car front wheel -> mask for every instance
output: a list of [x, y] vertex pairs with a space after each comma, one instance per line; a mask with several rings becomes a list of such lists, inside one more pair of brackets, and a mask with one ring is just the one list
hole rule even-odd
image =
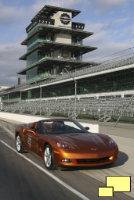
[[44, 163], [46, 168], [51, 170], [55, 168], [54, 162], [54, 158], [52, 149], [50, 145], [46, 145], [44, 151]]
[[22, 143], [20, 135], [17, 135], [16, 140], [16, 148], [17, 152], [22, 153], [23, 151]]

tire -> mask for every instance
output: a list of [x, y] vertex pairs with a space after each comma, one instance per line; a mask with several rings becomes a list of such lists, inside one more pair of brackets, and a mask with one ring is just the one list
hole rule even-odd
[[50, 145], [46, 145], [44, 151], [44, 164], [47, 169], [52, 170], [55, 168], [54, 159], [54, 157], [52, 149]]
[[17, 152], [22, 153], [24, 152], [22, 145], [22, 143], [20, 135], [18, 134], [16, 138], [16, 148]]

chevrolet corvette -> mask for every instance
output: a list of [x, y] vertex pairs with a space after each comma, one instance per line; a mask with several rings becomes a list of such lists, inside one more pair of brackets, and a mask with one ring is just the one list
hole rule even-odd
[[117, 160], [118, 151], [118, 147], [114, 140], [108, 136], [103, 134], [95, 134], [87, 131], [90, 128], [86, 127], [84, 128], [81, 124], [74, 120], [66, 119], [50, 119], [48, 120], [42, 120], [33, 123], [25, 124], [18, 125], [15, 131], [16, 150], [20, 153], [27, 151], [29, 152], [33, 152], [39, 156], [44, 160], [44, 164], [47, 169], [53, 169], [57, 166], [63, 167], [78, 166], [98, 166], [112, 163]]

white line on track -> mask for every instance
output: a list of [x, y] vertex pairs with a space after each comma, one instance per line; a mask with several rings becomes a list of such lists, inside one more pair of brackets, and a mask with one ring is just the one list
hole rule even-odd
[[3, 144], [18, 155], [29, 162], [30, 163], [41, 171], [48, 175], [50, 177], [57, 182], [67, 189], [69, 190], [80, 198], [84, 200], [92, 200], [88, 198], [84, 195], [69, 185], [63, 181], [59, 179], [59, 178], [52, 174], [44, 168], [43, 168], [34, 162], [33, 161], [22, 154], [19, 153], [12, 147], [5, 142], [1, 140], [0, 141], [2, 144]]

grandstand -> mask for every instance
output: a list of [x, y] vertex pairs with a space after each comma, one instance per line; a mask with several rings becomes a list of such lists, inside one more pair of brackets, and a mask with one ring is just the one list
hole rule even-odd
[[93, 32], [84, 31], [85, 24], [81, 23], [72, 22], [73, 18], [81, 12], [79, 10], [75, 10], [45, 5], [31, 21], [30, 25], [26, 28], [27, 38], [20, 44], [27, 45], [27, 53], [20, 57], [21, 60], [26, 60], [28, 66], [17, 74], [26, 75], [26, 83], [11, 87], [0, 92], [1, 101], [3, 105], [1, 107], [3, 111], [24, 113], [41, 114], [49, 116], [53, 114], [62, 114], [71, 117], [76, 117], [79, 115], [87, 115], [94, 118], [95, 117], [101, 121], [109, 121], [113, 116], [119, 120], [121, 116], [132, 118], [134, 117], [134, 57], [133, 48], [129, 48], [124, 55], [116, 56], [109, 60], [101, 63], [91, 62], [84, 62], [82, 59], [82, 55], [96, 49], [96, 47], [86, 46], [83, 45], [83, 39], [92, 35]]

